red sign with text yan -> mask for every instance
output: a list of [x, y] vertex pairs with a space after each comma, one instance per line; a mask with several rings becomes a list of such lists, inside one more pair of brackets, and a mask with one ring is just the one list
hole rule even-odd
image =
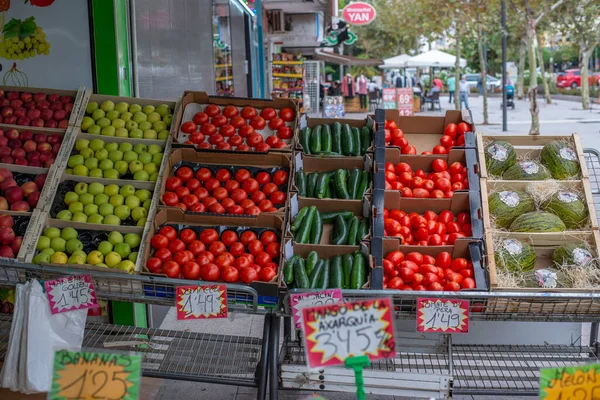
[[371, 5], [367, 3], [361, 2], [353, 2], [346, 6], [343, 10], [343, 17], [345, 21], [352, 25], [365, 25], [370, 24], [374, 20], [376, 16], [376, 12], [375, 8]]

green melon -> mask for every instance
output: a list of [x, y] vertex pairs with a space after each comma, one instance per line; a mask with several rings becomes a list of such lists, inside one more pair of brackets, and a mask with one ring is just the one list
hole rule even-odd
[[528, 244], [513, 238], [509, 239], [503, 239], [494, 254], [494, 256], [496, 263], [499, 267], [514, 273], [515, 272], [522, 272], [531, 270], [534, 268], [536, 261], [536, 255], [532, 247]]
[[495, 225], [498, 227], [508, 229], [516, 217], [528, 212], [535, 211], [535, 204], [533, 199], [528, 193], [521, 191], [503, 191], [492, 193], [488, 199], [490, 213], [494, 218]]
[[502, 175], [503, 180], [544, 180], [553, 178], [550, 171], [543, 165], [535, 161], [519, 161], [514, 165], [506, 170]]
[[509, 229], [511, 232], [561, 232], [566, 230], [566, 227], [564, 223], [559, 217], [554, 214], [546, 212], [530, 212], [519, 216], [513, 221]]
[[564, 222], [567, 229], [572, 230], [582, 229], [586, 224], [588, 220], [588, 213], [586, 205], [581, 201], [576, 193], [567, 191], [559, 191], [552, 196], [549, 200], [541, 204], [540, 208], [556, 215]]
[[580, 176], [581, 171], [581, 167], [578, 161], [577, 153], [567, 144], [561, 141], [554, 141], [545, 145], [542, 150], [540, 158], [542, 163], [550, 170], [552, 177], [559, 180], [563, 180], [575, 177], [576, 178]]
[[490, 175], [501, 176], [503, 172], [515, 164], [516, 160], [516, 153], [513, 147], [510, 143], [503, 141], [495, 141], [486, 146], [485, 155], [486, 166], [487, 170]]
[[585, 245], [581, 244], [564, 244], [555, 249], [552, 256], [553, 262], [558, 266], [586, 266], [593, 262], [594, 256], [587, 249]]
[[563, 271], [553, 268], [544, 268], [526, 272], [523, 277], [524, 279], [524, 286], [530, 288], [543, 288], [547, 289], [572, 287], [572, 283]]

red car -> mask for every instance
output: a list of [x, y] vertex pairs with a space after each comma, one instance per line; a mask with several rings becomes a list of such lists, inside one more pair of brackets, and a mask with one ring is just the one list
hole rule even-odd
[[[565, 88], [569, 87], [573, 89], [577, 88], [581, 86], [581, 80], [580, 69], [570, 69], [558, 74], [556, 81], [556, 86], [559, 88]], [[591, 72], [588, 75], [588, 80], [589, 84], [593, 86], [598, 85], [599, 77]]]

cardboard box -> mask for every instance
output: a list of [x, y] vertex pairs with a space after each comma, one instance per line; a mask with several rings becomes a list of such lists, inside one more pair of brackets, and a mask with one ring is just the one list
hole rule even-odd
[[[175, 169], [184, 164], [189, 165], [196, 172], [199, 168], [204, 167], [216, 170], [224, 167], [232, 172], [232, 180], [234, 174], [233, 170], [237, 170], [241, 168], [249, 168], [254, 176], [253, 169], [264, 169], [269, 170], [274, 168], [281, 169], [285, 169], [288, 173], [288, 182], [284, 191], [287, 193], [289, 191], [292, 172], [292, 165], [291, 154], [287, 153], [246, 153], [227, 156], [217, 153], [208, 153], [198, 152], [191, 148], [177, 148], [172, 151], [166, 162], [165, 168], [159, 191], [161, 197], [166, 191], [166, 181], [169, 177], [174, 176]], [[285, 213], [285, 205], [278, 209], [278, 213]], [[160, 205], [168, 208], [160, 198]]]
[[[162, 209], [158, 211], [153, 221], [149, 221], [150, 227], [149, 232], [143, 244], [143, 254], [141, 249], [140, 254], [144, 271], [148, 272], [145, 266], [147, 260], [152, 257], [153, 251], [150, 246], [150, 242], [155, 233], [164, 225], [173, 225], [182, 227], [190, 227], [200, 231], [207, 228], [222, 227], [230, 227], [235, 230], [241, 227], [246, 227], [250, 229], [263, 230], [269, 229], [274, 230], [279, 234], [280, 243], [283, 245], [283, 241], [284, 218], [280, 215], [269, 213], [264, 213], [254, 217], [244, 218], [229, 216], [219, 216], [200, 214], [186, 214], [180, 209], [168, 208], [170, 209]], [[279, 276], [282, 272], [283, 256], [280, 256], [277, 276], [270, 282], [262, 282], [258, 281], [252, 282], [249, 286], [257, 290], [261, 295], [270, 296], [278, 296], [278, 288]]]
[[[360, 128], [367, 126], [371, 128], [372, 138], [374, 137], [375, 127], [375, 122], [373, 118], [368, 117], [364, 119], [338, 119], [316, 118], [311, 118], [305, 115], [305, 118], [301, 120], [300, 125], [300, 129], [303, 129], [307, 127], [311, 129], [319, 125], [331, 125], [335, 122], [339, 122], [342, 126], [348, 124], [351, 128], [354, 127]], [[303, 151], [303, 149], [300, 143], [300, 138], [297, 134], [296, 138], [295, 145], [296, 150]], [[373, 140], [372, 140], [366, 152], [372, 152], [374, 148]]]
[[570, 135], [558, 136], [534, 135], [507, 136], [501, 135], [497, 136], [489, 135], [483, 135], [480, 131], [476, 135], [478, 154], [481, 165], [481, 178], [495, 179], [489, 175], [485, 164], [486, 149], [489, 144], [494, 141], [504, 141], [510, 143], [515, 149], [517, 160], [524, 161], [526, 160], [539, 161], [541, 151], [544, 145], [554, 141], [567, 141], [575, 153], [581, 167], [581, 178], [588, 178], [589, 174], [586, 165], [586, 160], [580, 138], [578, 134], [574, 133]]
[[[43, 88], [9, 86], [0, 86], [0, 91], [6, 93], [12, 91], [16, 91], [20, 93], [25, 92], [29, 92], [33, 94], [37, 93], [54, 94], [61, 96], [71, 96], [73, 99], [73, 107], [69, 119], [68, 126], [72, 126], [75, 125], [83, 100], [86, 94], [86, 89], [81, 85], [78, 90], [67, 90]], [[28, 127], [14, 124], [0, 124], [0, 128], [12, 128], [23, 129]], [[57, 133], [65, 132], [66, 128], [62, 129], [58, 128], [45, 128], [48, 132]]]
[[[440, 144], [440, 139], [443, 135], [444, 129], [448, 123], [455, 123], [466, 122], [461, 111], [451, 110], [446, 111], [445, 116], [400, 116], [398, 110], [385, 110], [385, 121], [393, 120], [403, 132], [410, 145], [414, 146], [419, 154], [424, 151], [431, 151], [436, 146]], [[475, 125], [471, 123], [471, 132], [475, 132]]]
[[[293, 144], [298, 125], [299, 111], [297, 101], [293, 99], [277, 98], [270, 100], [265, 99], [243, 98], [210, 96], [205, 92], [185, 91], [181, 101], [181, 106], [174, 116], [173, 123], [175, 134], [172, 141], [179, 146], [184, 146], [192, 148], [194, 146], [184, 144], [187, 140], [187, 136], [180, 131], [181, 124], [187, 120], [184, 116], [191, 118], [197, 112], [204, 108], [193, 105], [202, 105], [214, 104], [222, 108], [229, 105], [235, 106], [239, 109], [248, 106], [256, 108], [259, 114], [261, 109], [270, 107], [279, 110], [285, 108], [290, 108], [296, 112], [296, 119], [289, 124], [292, 129], [293, 135], [290, 141]], [[294, 146], [290, 145], [280, 149], [272, 149], [268, 152], [291, 152]], [[267, 126], [264, 130], [260, 132], [264, 138], [271, 136], [272, 132]], [[231, 151], [211, 150], [204, 150], [203, 148], [202, 152], [232, 153]]]

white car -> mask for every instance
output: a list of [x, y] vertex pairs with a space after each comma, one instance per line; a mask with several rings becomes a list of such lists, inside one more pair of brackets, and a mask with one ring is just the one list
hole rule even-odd
[[[500, 91], [501, 85], [501, 81], [493, 76], [486, 75], [486, 84], [488, 92], [493, 92]], [[466, 74], [466, 79], [468, 83], [470, 88], [476, 88], [480, 75], [478, 74]]]

